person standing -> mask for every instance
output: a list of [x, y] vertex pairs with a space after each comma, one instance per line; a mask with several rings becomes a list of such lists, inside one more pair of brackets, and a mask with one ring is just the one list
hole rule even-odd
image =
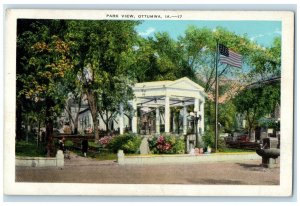
[[88, 148], [88, 141], [86, 137], [82, 140], [82, 153], [84, 157], [86, 157]]
[[65, 138], [64, 137], [60, 139], [59, 142], [59, 150], [62, 150], [64, 154], [65, 152], [65, 147], [64, 142]]

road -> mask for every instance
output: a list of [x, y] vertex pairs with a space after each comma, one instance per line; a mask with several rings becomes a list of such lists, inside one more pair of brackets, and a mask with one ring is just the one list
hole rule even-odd
[[112, 183], [135, 184], [212, 184], [216, 185], [220, 184], [233, 185], [278, 185], [280, 177], [279, 172], [279, 167], [271, 169], [260, 167], [260, 161], [255, 160], [243, 162], [221, 162], [190, 164], [174, 164], [152, 165], [119, 165], [113, 161], [98, 161], [88, 158], [86, 158], [72, 154], [71, 159], [66, 159], [64, 168], [48, 167], [16, 167], [16, 182], [52, 182], [75, 183]]

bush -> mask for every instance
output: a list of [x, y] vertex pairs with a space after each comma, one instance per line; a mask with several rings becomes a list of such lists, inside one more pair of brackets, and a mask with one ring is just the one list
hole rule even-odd
[[226, 150], [226, 146], [225, 139], [223, 138], [219, 138], [217, 143], [218, 147], [218, 151], [220, 152], [224, 152]]
[[105, 147], [112, 141], [113, 137], [109, 135], [105, 136], [101, 138], [100, 137], [99, 143], [104, 147]]
[[183, 137], [177, 137], [174, 135], [161, 135], [159, 136], [155, 136], [148, 140], [148, 142], [151, 153], [158, 154], [183, 154], [185, 150], [185, 146], [184, 139]]
[[[211, 148], [215, 148], [215, 135], [213, 131], [209, 130], [207, 130], [202, 137], [203, 143], [204, 141], [204, 146], [207, 148], [209, 145]], [[220, 138], [219, 136], [217, 143], [218, 147], [218, 151], [222, 151], [226, 148], [226, 144], [224, 138]]]
[[210, 146], [211, 147], [215, 147], [215, 138], [214, 133], [210, 130], [206, 130], [203, 136], [202, 137], [203, 143], [204, 141], [204, 146], [206, 147]]
[[71, 140], [66, 140], [64, 144], [66, 148], [72, 148], [74, 145], [73, 141]]
[[102, 146], [98, 143], [93, 142], [95, 141], [89, 141], [88, 143], [88, 147], [93, 150], [100, 150], [98, 149]]
[[123, 150], [125, 154], [126, 153], [135, 153], [135, 154], [139, 153], [139, 149], [141, 142], [141, 137], [131, 133], [127, 133], [127, 134], [117, 136], [113, 138], [107, 146], [110, 149], [114, 152], [116, 153], [119, 150]]

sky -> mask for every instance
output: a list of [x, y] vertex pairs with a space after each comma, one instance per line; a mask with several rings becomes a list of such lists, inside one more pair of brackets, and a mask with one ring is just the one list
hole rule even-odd
[[155, 32], [168, 32], [173, 39], [177, 39], [178, 36], [183, 36], [186, 29], [191, 25], [198, 27], [206, 27], [212, 29], [214, 29], [219, 26], [223, 27], [239, 35], [247, 34], [248, 38], [264, 47], [271, 47], [274, 37], [281, 37], [281, 21], [210, 21], [190, 20], [176, 21], [164, 20], [160, 21], [154, 20], [146, 20], [141, 24], [136, 27], [136, 31], [138, 32], [140, 36], [146, 38], [150, 36], [153, 36]]

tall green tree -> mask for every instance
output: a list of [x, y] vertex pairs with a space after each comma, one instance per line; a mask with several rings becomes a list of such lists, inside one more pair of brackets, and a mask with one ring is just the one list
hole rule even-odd
[[268, 114], [273, 113], [276, 107], [280, 101], [280, 83], [276, 83], [271, 85], [257, 85], [256, 87], [248, 88], [244, 89], [238, 94], [234, 100], [236, 107], [238, 112], [245, 115], [248, 125], [248, 130], [249, 134], [252, 134], [253, 129], [257, 126], [258, 120]]
[[186, 59], [182, 58], [183, 52], [181, 44], [177, 41], [171, 38], [168, 33], [155, 33], [154, 37], [151, 37], [147, 39], [139, 38], [136, 46], [135, 47], [135, 60], [136, 58], [135, 67], [135, 76], [138, 82], [152, 81], [171, 80], [175, 80], [179, 78], [184, 77], [194, 78], [194, 73], [188, 65]]
[[268, 78], [276, 76], [280, 76], [281, 72], [281, 39], [277, 37], [278, 38], [275, 38], [271, 47], [269, 48], [258, 47], [255, 52], [252, 53], [251, 56], [250, 64], [253, 69], [251, 70], [250, 75], [255, 81], [264, 80], [268, 79]]
[[249, 74], [249, 78], [253, 81], [257, 82], [239, 92], [235, 99], [235, 104], [238, 112], [245, 115], [248, 125], [249, 135], [257, 124], [259, 119], [266, 115], [274, 112], [275, 108], [280, 102], [280, 81], [275, 82], [270, 84], [263, 81], [275, 76], [277, 77], [281, 75], [281, 38], [275, 38], [271, 47], [269, 48], [263, 48], [259, 47], [256, 53], [252, 54], [252, 57], [250, 62], [253, 68]]
[[[27, 105], [31, 105], [32, 110], [40, 108], [40, 110], [35, 110], [35, 112], [44, 112], [45, 120], [47, 147], [47, 156], [54, 156], [53, 139], [53, 127], [54, 121], [63, 106], [64, 99], [65, 99], [64, 91], [60, 90], [63, 83], [65, 74], [72, 70], [73, 66], [69, 57], [70, 46], [62, 37], [65, 30], [65, 22], [60, 20], [18, 20], [18, 27], [17, 50], [17, 102], [18, 108]], [[42, 105], [39, 107], [35, 106], [37, 105]]]
[[102, 114], [107, 111], [110, 111], [110, 114], [114, 114], [120, 104], [126, 105], [129, 99], [133, 96], [131, 86], [135, 80], [132, 74], [134, 50], [133, 46], [135, 45], [137, 34], [134, 28], [139, 22], [135, 21], [68, 21], [68, 31], [66, 37], [70, 41], [74, 42], [74, 47], [77, 48], [75, 55], [79, 63], [77, 66], [82, 69], [79, 73], [82, 90], [86, 94], [93, 120], [95, 135], [95, 140], [99, 140], [98, 125], [98, 111]]
[[[251, 42], [246, 36], [240, 36], [221, 27], [217, 27], [217, 28], [213, 30], [208, 28], [199, 28], [194, 26], [190, 26], [185, 32], [185, 36], [179, 38], [180, 43], [184, 52], [182, 58], [186, 59], [189, 67], [196, 73], [198, 81], [197, 82], [203, 86], [206, 92], [214, 92], [215, 76], [216, 50], [217, 42], [221, 43], [225, 45], [230, 49], [234, 51], [243, 55], [243, 62], [247, 65], [249, 61], [250, 55], [255, 49], [256, 44]], [[243, 79], [243, 72], [241, 69], [233, 67], [228, 65], [224, 65], [219, 63], [218, 66], [219, 77], [224, 76], [230, 79]]]

